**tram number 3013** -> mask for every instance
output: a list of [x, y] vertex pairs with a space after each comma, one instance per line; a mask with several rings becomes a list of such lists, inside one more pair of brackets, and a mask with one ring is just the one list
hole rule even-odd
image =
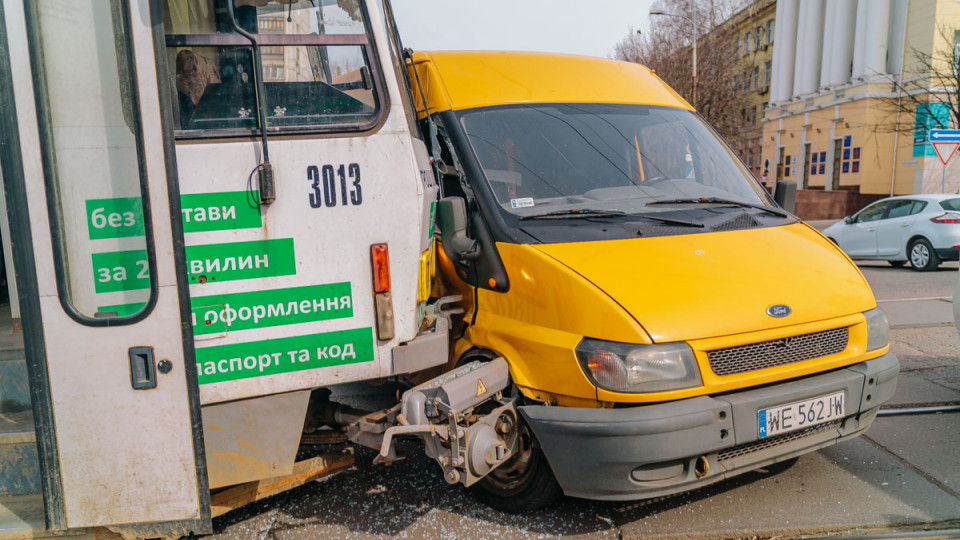
[[333, 207], [339, 204], [343, 206], [362, 204], [361, 174], [359, 165], [355, 163], [347, 165], [341, 164], [337, 166], [326, 164], [321, 167], [313, 165], [307, 167], [307, 178], [311, 183], [312, 192], [309, 193], [309, 203], [312, 208]]

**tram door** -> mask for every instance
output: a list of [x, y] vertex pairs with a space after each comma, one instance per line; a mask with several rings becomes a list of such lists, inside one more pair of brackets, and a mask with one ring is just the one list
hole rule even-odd
[[[189, 310], [172, 145], [172, 127], [163, 125], [160, 110], [169, 108], [169, 91], [158, 85], [158, 63], [165, 61], [163, 47], [158, 49], [149, 0], [64, 0], [53, 2], [2, 0], [0, 15], [0, 121], [3, 133], [2, 164], [23, 330], [23, 352], [33, 402], [23, 406], [35, 427], [35, 457], [40, 481], [31, 483], [34, 491], [41, 486], [46, 528], [57, 530], [111, 525], [144, 536], [171, 536], [209, 530], [209, 504]], [[0, 530], [4, 514], [30, 514], [0, 499]]]

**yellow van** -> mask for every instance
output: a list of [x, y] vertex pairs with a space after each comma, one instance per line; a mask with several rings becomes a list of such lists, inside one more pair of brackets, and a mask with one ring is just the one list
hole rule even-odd
[[521, 397], [520, 450], [477, 484], [477, 495], [492, 506], [515, 511], [541, 507], [561, 494], [600, 500], [644, 499], [692, 489], [741, 473], [779, 463], [863, 433], [894, 391], [900, 363], [888, 348], [888, 324], [861, 272], [839, 249], [811, 227], [777, 205], [722, 140], [684, 100], [646, 67], [612, 60], [552, 54], [497, 52], [433, 52], [414, 55], [410, 77], [435, 166], [442, 175], [438, 222], [442, 238], [441, 267], [449, 286], [463, 293], [466, 313], [452, 364], [503, 357], [508, 363], [514, 389]]

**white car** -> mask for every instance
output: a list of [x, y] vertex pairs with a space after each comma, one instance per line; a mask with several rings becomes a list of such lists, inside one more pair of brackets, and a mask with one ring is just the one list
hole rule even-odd
[[960, 194], [920, 194], [885, 198], [866, 207], [854, 215], [824, 229], [822, 233], [839, 245], [842, 250], [855, 260], [886, 260], [897, 268], [909, 261], [913, 269], [919, 271], [935, 270], [943, 260], [957, 260], [960, 253]]

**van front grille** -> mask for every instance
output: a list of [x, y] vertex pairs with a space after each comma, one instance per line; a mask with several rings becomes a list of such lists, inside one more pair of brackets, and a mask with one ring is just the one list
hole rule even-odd
[[848, 341], [848, 327], [844, 327], [819, 332], [715, 350], [706, 352], [713, 372], [720, 376], [732, 375], [819, 358], [841, 352], [846, 348]]
[[830, 422], [804, 429], [799, 431], [763, 439], [735, 446], [720, 452], [717, 456], [717, 461], [722, 462], [727, 461], [732, 459], [798, 440], [826, 431], [839, 428], [841, 424], [841, 420], [835, 420]]

